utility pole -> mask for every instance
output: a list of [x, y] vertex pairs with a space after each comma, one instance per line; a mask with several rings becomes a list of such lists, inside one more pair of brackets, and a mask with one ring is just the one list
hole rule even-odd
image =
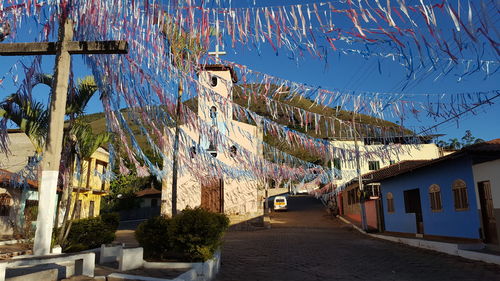
[[357, 141], [357, 133], [355, 125], [355, 114], [353, 110], [353, 112], [352, 123], [355, 146], [356, 156], [356, 165], [358, 180], [358, 186], [361, 194], [360, 198], [361, 214], [361, 225], [363, 230], [366, 231], [367, 229], [366, 220], [366, 216], [364, 200], [365, 200], [364, 195], [364, 188], [362, 178], [361, 168], [360, 161], [360, 156], [359, 147]]
[[178, 94], [176, 108], [175, 136], [174, 137], [173, 158], [173, 162], [172, 193], [172, 217], [177, 214], [177, 192], [178, 170], [178, 162], [179, 142], [180, 128], [181, 114], [182, 100], [183, 90], [182, 79], [180, 79], [178, 87]]
[[34, 245], [34, 255], [49, 255], [50, 250], [56, 205], [58, 179], [63, 137], [64, 120], [68, 90], [68, 83], [70, 71], [70, 55], [75, 54], [123, 54], [128, 52], [128, 45], [126, 41], [96, 41], [92, 42], [82, 41], [71, 41], [73, 37], [73, 22], [65, 16], [60, 19], [57, 42], [19, 43], [0, 44], [0, 55], [7, 56], [52, 55], [56, 55], [54, 78], [51, 95], [48, 131], [45, 141], [45, 147], [41, 164], [41, 171], [39, 177], [39, 192], [38, 211]]

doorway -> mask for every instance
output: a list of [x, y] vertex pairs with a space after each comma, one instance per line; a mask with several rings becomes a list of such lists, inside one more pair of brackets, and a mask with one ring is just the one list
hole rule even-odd
[[405, 209], [406, 213], [415, 213], [417, 235], [418, 234], [424, 234], [423, 220], [420, 195], [419, 189], [410, 189], [412, 190], [408, 190], [404, 191]]
[[209, 211], [213, 212], [222, 213], [223, 211], [223, 181], [220, 177], [219, 179], [214, 178], [214, 179], [202, 182], [201, 187], [201, 207]]
[[496, 226], [496, 220], [494, 216], [493, 207], [493, 202], [491, 190], [491, 186], [490, 181], [484, 181], [478, 182], [479, 202], [480, 200], [481, 213], [483, 226], [484, 236], [484, 242], [487, 243], [498, 244], [498, 238]]

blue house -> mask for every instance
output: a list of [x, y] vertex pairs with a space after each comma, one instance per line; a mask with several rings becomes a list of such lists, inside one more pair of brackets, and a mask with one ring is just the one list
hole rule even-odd
[[385, 232], [406, 236], [414, 236], [435, 239], [449, 239], [473, 242], [480, 242], [484, 237], [484, 232], [476, 186], [473, 166], [482, 163], [500, 159], [500, 150], [497, 146], [493, 146], [486, 143], [479, 145], [475, 145], [444, 157], [428, 161], [405, 161], [371, 173], [369, 178], [365, 177], [367, 184], [374, 183], [380, 184], [383, 217]]

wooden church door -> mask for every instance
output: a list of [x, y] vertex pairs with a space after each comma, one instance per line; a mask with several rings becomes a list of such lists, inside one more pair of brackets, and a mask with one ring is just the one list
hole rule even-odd
[[201, 187], [201, 207], [209, 211], [213, 212], [222, 213], [223, 211], [223, 200], [224, 196], [223, 189], [223, 180], [219, 178], [220, 179], [215, 179], [202, 182]]

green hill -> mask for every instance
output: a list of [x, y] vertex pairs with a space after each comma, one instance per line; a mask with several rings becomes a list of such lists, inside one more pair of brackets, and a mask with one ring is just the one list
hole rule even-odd
[[[252, 111], [258, 114], [297, 131], [302, 132], [314, 138], [327, 139], [344, 139], [347, 135], [345, 131], [341, 132], [338, 122], [335, 126], [336, 135], [327, 134], [325, 119], [321, 118], [318, 123], [320, 127], [320, 131], [316, 132], [314, 125], [314, 121], [308, 124], [308, 131], [301, 127], [299, 119], [291, 120], [289, 114], [280, 109], [275, 119], [267, 109], [264, 98], [251, 98], [249, 103], [247, 98], [243, 94], [242, 87], [251, 88], [257, 86], [251, 85], [243, 85], [234, 88], [233, 97], [234, 102], [240, 106], [247, 107]], [[295, 97], [291, 99], [285, 99], [285, 97], [275, 97], [282, 102], [294, 107], [305, 109], [307, 111], [327, 116], [335, 117], [341, 120], [352, 121], [352, 112], [343, 110], [337, 110], [332, 108], [316, 105], [310, 100], [303, 98]], [[270, 145], [290, 154], [307, 161], [319, 164], [323, 164], [323, 157], [306, 150], [295, 147], [291, 147], [290, 144], [283, 142], [267, 134], [263, 140]], [[388, 121], [362, 114], [357, 114], [355, 117], [356, 122], [360, 124], [369, 124], [397, 130], [402, 128], [398, 125]], [[81, 118], [90, 125], [95, 133], [106, 131], [106, 122], [104, 113], [96, 113], [85, 116]], [[122, 109], [126, 120], [128, 121], [133, 132], [136, 136], [141, 147], [147, 147], [146, 138], [142, 136], [140, 130], [128, 118], [127, 113], [129, 109]], [[185, 105], [197, 113], [197, 97], [189, 100], [185, 101]], [[364, 135], [363, 128], [359, 128], [359, 134]], [[411, 131], [404, 129], [404, 134], [411, 134]], [[243, 123], [247, 120], [241, 120]]]

